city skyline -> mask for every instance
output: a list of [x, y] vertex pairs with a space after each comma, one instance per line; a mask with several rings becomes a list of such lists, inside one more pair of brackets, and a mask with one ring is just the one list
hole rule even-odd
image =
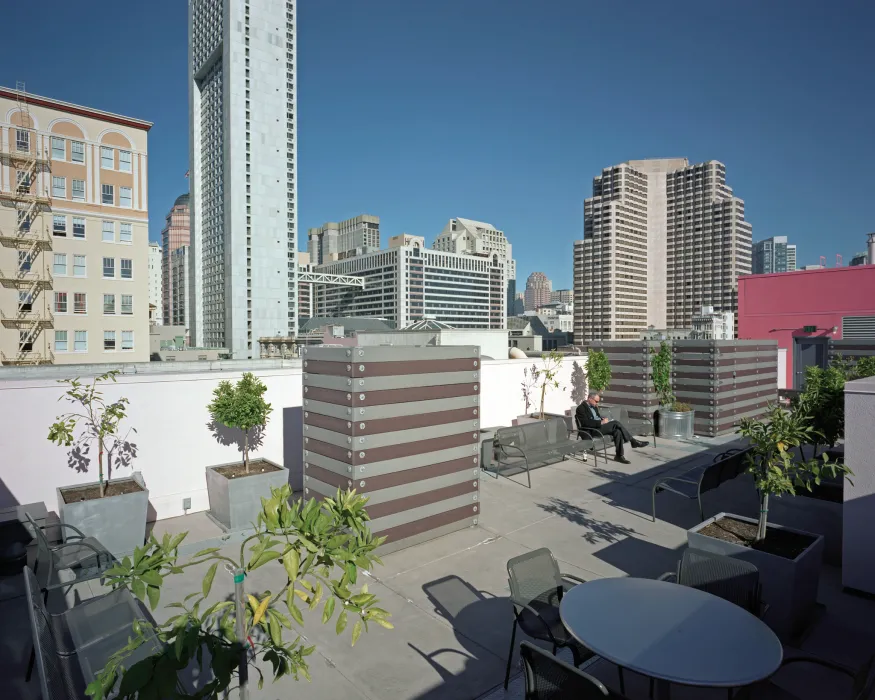
[[[865, 70], [867, 51], [863, 29], [875, 20], [874, 8], [864, 4], [836, 13], [814, 2], [737, 7], [727, 19], [716, 9], [682, 1], [671, 9], [641, 6], [631, 19], [619, 8], [555, 1], [537, 7], [521, 2], [446, 3], [431, 9], [388, 0], [363, 6], [343, 2], [307, 3], [299, 9], [300, 129], [305, 138], [300, 155], [300, 230], [370, 211], [381, 218], [384, 237], [406, 232], [430, 238], [453, 213], [496, 223], [515, 244], [520, 280], [541, 269], [559, 286], [571, 287], [570, 244], [582, 234], [582, 206], [591, 177], [605, 164], [684, 153], [694, 162], [718, 158], [733, 172], [734, 187], [746, 193], [748, 215], [765, 235], [793, 235], [800, 267], [841, 253], [847, 264], [872, 226], [871, 211], [845, 202], [864, 202], [875, 181], [866, 164], [875, 152], [872, 140], [863, 137], [875, 106], [873, 75]], [[186, 5], [160, 0], [132, 9], [129, 18], [143, 37], [133, 46], [115, 31], [98, 48], [64, 35], [54, 47], [87, 64], [109, 53], [125, 57], [107, 66], [104, 81], [77, 72], [60, 80], [47, 54], [32, 59], [13, 51], [0, 69], [0, 85], [25, 80], [30, 91], [116, 113], [138, 114], [156, 124], [150, 136], [150, 240], [159, 240], [163, 214], [186, 187], [188, 124], [186, 90]], [[704, 32], [716, 42], [709, 69], [686, 71], [683, 52], [652, 51], [661, 35], [656, 26], [690, 37]], [[481, 33], [483, 39], [465, 55], [436, 60], [438, 46], [454, 25]], [[601, 122], [587, 95], [598, 93], [622, 115], [595, 143], [588, 136]], [[71, 6], [50, 0], [46, 10], [64, 26], [84, 28], [84, 18]], [[456, 116], [435, 108], [448, 90], [459, 100], [483, 106]], [[630, 49], [596, 72], [592, 65], [623, 34]], [[594, 22], [600, 26], [599, 36], [584, 44], [572, 40], [580, 26]], [[109, 20], [109, 1], [94, 0], [95, 32]], [[514, 86], [521, 75], [533, 91], [525, 105], [518, 105]], [[360, 102], [356, 115], [335, 108], [337, 94]], [[148, 74], [134, 86], [125, 75], [135, 65], [149, 65]], [[680, 69], [686, 78], [680, 100], [668, 77]], [[362, 32], [374, 40], [362, 57], [353, 39]], [[847, 176], [840, 183], [829, 176], [834, 162], [841, 162]], [[710, 30], [718, 18], [726, 30], [714, 38]], [[647, 70], [627, 72], [647, 54]], [[459, 152], [457, 144], [473, 167], [459, 169]], [[568, 92], [585, 76], [589, 90]], [[715, 70], [728, 77], [719, 88], [712, 79]], [[523, 47], [516, 55], [506, 55], [506, 46], [516, 43]], [[646, 96], [648, 109], [626, 109]], [[523, 124], [538, 126], [519, 142]], [[810, 102], [812, 84], [821, 97]], [[632, 81], [620, 89], [617, 77]]]

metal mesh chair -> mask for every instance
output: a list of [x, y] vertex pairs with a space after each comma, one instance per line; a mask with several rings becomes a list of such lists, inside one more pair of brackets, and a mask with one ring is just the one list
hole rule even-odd
[[[836, 694], [830, 695], [830, 699], [841, 700], [868, 700], [873, 697], [875, 689], [875, 655], [871, 656], [858, 670], [836, 662], [795, 651], [793, 656], [784, 659], [780, 668], [782, 669], [792, 664], [807, 663], [823, 667], [845, 675], [852, 680], [851, 692], [849, 696]], [[771, 682], [767, 681], [740, 692], [737, 698], [747, 700], [798, 700], [797, 696]]]
[[715, 595], [739, 606], [759, 617], [765, 612], [761, 599], [761, 587], [759, 579], [759, 571], [752, 563], [691, 548], [687, 548], [678, 564], [677, 573], [664, 574], [659, 580], [675, 580], [678, 584], [698, 589]]
[[583, 648], [566, 630], [560, 618], [559, 605], [565, 592], [573, 586], [585, 581], [576, 577], [562, 574], [555, 559], [549, 549], [541, 548], [510, 559], [507, 564], [511, 600], [515, 618], [513, 624], [505, 680], [505, 689], [508, 685], [517, 625], [530, 637], [552, 644], [554, 654], [558, 648], [570, 647], [577, 666], [594, 654]]
[[612, 697], [606, 687], [598, 680], [524, 640], [519, 647], [524, 668], [525, 682], [525, 700], [590, 700], [601, 698]]
[[[48, 591], [82, 581], [101, 578], [105, 570], [114, 564], [114, 557], [97, 539], [85, 536], [81, 531], [69, 524], [58, 523], [59, 527], [72, 530], [73, 534], [68, 535], [66, 542], [54, 545], [49, 542], [43, 530], [28, 513], [26, 516], [37, 540], [37, 555], [33, 572], [40, 574], [45, 571], [45, 582], [41, 587], [46, 593], [46, 599]], [[61, 581], [57, 574], [62, 571], [72, 572], [72, 579]]]

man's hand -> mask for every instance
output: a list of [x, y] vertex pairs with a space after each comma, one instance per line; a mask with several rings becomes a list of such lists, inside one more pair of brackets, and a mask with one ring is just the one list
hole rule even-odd
[[603, 425], [609, 422], [609, 419], [607, 418], [602, 418], [601, 423]]

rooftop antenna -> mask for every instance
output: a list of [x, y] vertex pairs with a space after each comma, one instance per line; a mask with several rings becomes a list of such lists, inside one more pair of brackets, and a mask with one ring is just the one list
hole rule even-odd
[[820, 267], [825, 269], [826, 265], [826, 257], [821, 255], [819, 258]]
[[842, 255], [840, 254], [836, 254], [836, 266], [837, 268], [842, 267], [843, 259]]

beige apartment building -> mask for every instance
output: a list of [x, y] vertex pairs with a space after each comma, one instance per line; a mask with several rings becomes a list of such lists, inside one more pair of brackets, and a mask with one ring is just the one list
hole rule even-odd
[[149, 331], [147, 135], [152, 123], [30, 94], [20, 85], [16, 90], [0, 87], [0, 322], [0, 361], [3, 365], [137, 362], [149, 360]]

